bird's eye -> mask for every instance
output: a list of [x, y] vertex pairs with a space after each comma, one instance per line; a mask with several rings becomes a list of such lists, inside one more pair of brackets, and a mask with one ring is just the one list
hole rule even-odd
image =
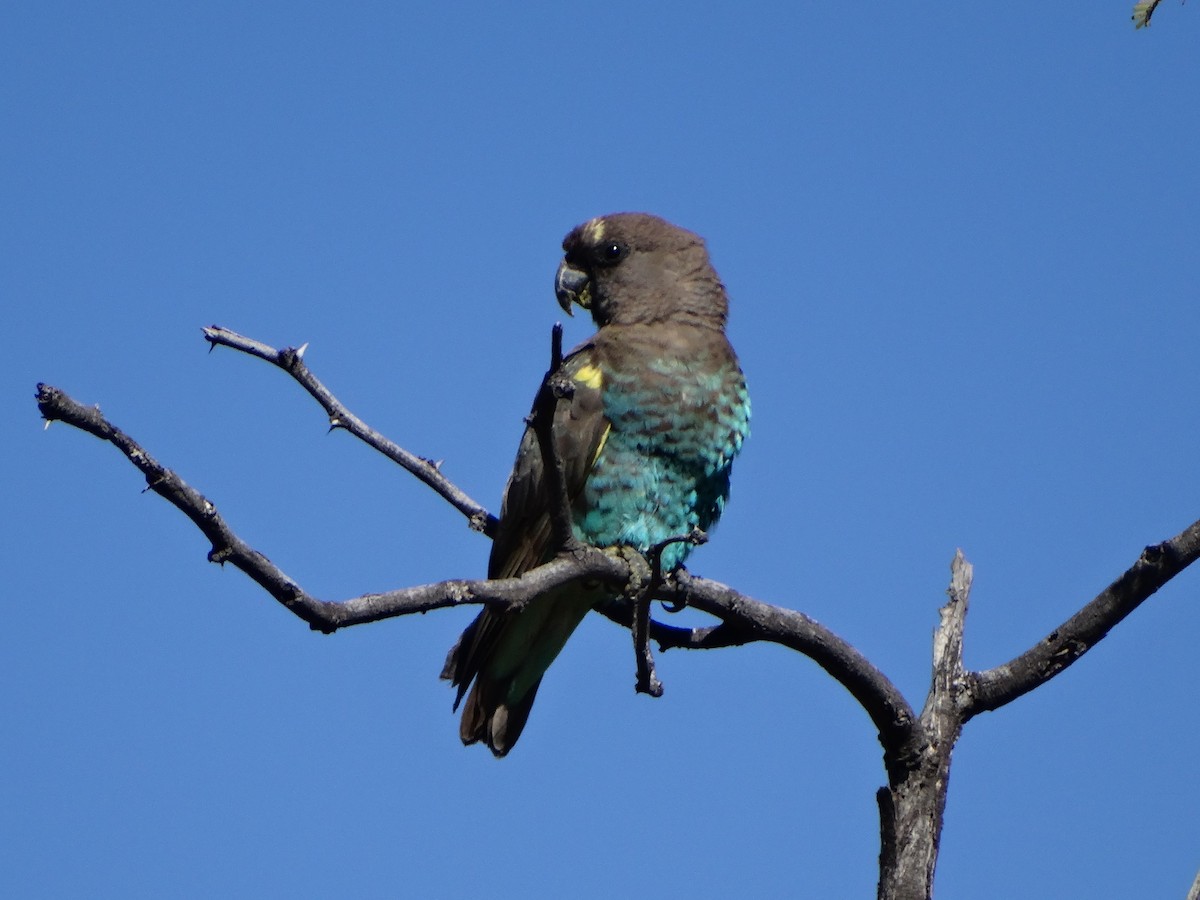
[[606, 263], [613, 264], [622, 259], [627, 253], [627, 247], [622, 243], [615, 241], [610, 241], [600, 246], [599, 251], [600, 258]]

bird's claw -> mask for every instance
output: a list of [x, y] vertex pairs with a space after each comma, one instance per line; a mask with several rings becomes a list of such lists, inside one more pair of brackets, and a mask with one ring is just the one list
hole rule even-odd
[[632, 547], [622, 545], [610, 548], [610, 552], [617, 558], [625, 562], [629, 569], [629, 579], [623, 594], [629, 601], [637, 601], [645, 597], [647, 593], [656, 582], [656, 571], [644, 555]]

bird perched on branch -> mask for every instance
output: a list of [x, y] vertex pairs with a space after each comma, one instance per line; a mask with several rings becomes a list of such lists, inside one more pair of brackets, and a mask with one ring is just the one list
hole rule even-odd
[[[571, 231], [563, 241], [564, 256], [555, 280], [557, 300], [569, 314], [574, 303], [590, 311], [599, 331], [564, 358], [561, 372], [573, 381], [573, 393], [559, 402], [551, 431], [562, 463], [575, 538], [597, 547], [626, 546], [645, 552], [667, 540], [714, 527], [729, 494], [731, 466], [748, 433], [750, 403], [743, 375], [725, 333], [728, 297], [699, 236], [644, 213], [623, 213], [593, 219]], [[590, 608], [606, 596], [604, 589], [572, 587], [541, 595], [519, 611], [485, 608], [450, 651], [442, 675], [458, 688], [455, 710], [466, 696], [459, 733], [465, 745], [483, 740], [496, 756], [504, 756], [520, 737], [544, 673]], [[505, 494], [489, 563], [489, 578], [515, 577], [549, 560], [561, 548], [554, 546], [548, 473], [532, 426], [524, 433]], [[692, 545], [676, 541], [662, 549], [661, 568], [667, 573], [683, 562]]]

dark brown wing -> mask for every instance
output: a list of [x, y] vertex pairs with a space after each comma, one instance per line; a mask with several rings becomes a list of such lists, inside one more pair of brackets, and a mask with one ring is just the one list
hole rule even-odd
[[[545, 468], [535, 434], [528, 427], [522, 438], [502, 504], [500, 519], [489, 562], [489, 578], [515, 577], [545, 562], [554, 550], [549, 546], [551, 531], [548, 493], [545, 481]], [[569, 500], [578, 499], [609, 429], [602, 402], [602, 371], [590, 341], [573, 350], [564, 361], [564, 371], [577, 385], [570, 401], [559, 402], [552, 431], [563, 463]], [[471, 683], [485, 666], [508, 623], [516, 614], [486, 607], [464, 632], [449, 653], [441, 676], [457, 686], [456, 710]], [[464, 712], [462, 732], [464, 743], [479, 739], [482, 726], [477, 720], [485, 711], [473, 716], [470, 705]], [[535, 691], [530, 691], [523, 710], [514, 707], [509, 714], [509, 729], [514, 739], [524, 721], [515, 721], [521, 711], [527, 716]]]
[[[536, 436], [531, 428], [527, 428], [522, 438], [513, 470], [506, 488], [498, 527], [489, 561], [489, 578], [514, 577], [546, 561], [552, 549], [548, 545], [551, 534], [549, 500], [544, 464]], [[572, 502], [580, 495], [609, 427], [602, 404], [600, 369], [592, 358], [593, 346], [589, 343], [577, 348], [564, 360], [565, 373], [574, 380], [576, 387], [570, 402], [560, 402], [556, 411], [553, 434], [563, 463], [568, 496]]]

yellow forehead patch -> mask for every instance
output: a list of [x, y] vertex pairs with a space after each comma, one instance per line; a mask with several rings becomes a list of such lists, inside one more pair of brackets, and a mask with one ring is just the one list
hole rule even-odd
[[603, 218], [595, 218], [589, 221], [585, 229], [586, 235], [588, 242], [593, 244], [598, 243], [603, 239], [605, 228], [605, 224]]
[[603, 376], [600, 368], [592, 364], [588, 364], [579, 370], [574, 376], [574, 380], [587, 387], [594, 389], [600, 389], [603, 382]]

